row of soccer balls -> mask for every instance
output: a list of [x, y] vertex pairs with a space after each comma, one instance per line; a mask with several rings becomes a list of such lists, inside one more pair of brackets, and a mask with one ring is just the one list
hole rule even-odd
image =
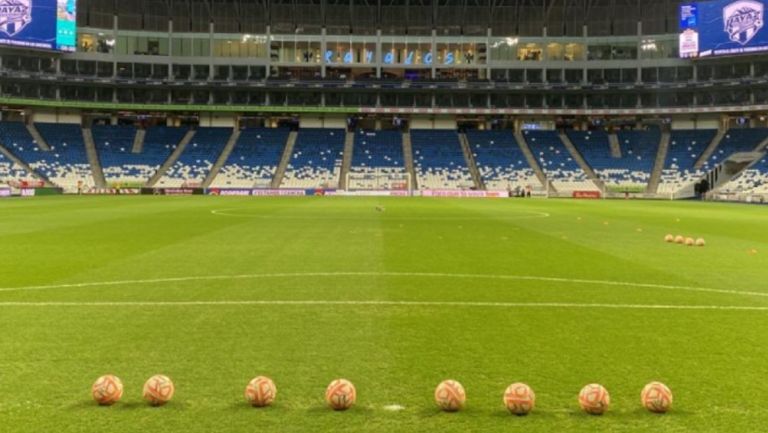
[[689, 246], [697, 246], [701, 247], [706, 246], [706, 241], [702, 238], [695, 239], [691, 237], [685, 237], [681, 235], [675, 236], [671, 234], [667, 234], [664, 239], [666, 243], [670, 243], [683, 244]]
[[[515, 415], [526, 415], [534, 409], [536, 400], [535, 394], [531, 387], [523, 383], [515, 383], [506, 388], [503, 399], [506, 408]], [[466, 402], [466, 393], [463, 386], [455, 380], [445, 380], [438, 385], [434, 394], [435, 402], [443, 411], [454, 412], [461, 410]], [[336, 379], [329, 384], [325, 393], [325, 401], [333, 410], [347, 410], [355, 404], [357, 396], [355, 385], [345, 379]], [[670, 409], [673, 398], [670, 389], [661, 382], [651, 382], [644, 387], [641, 393], [641, 403], [648, 410], [655, 413], [665, 413]], [[587, 413], [597, 415], [603, 414], [610, 407], [610, 396], [606, 388], [598, 384], [589, 384], [581, 389], [578, 399], [581, 408]], [[269, 377], [259, 376], [250, 381], [245, 390], [245, 398], [253, 407], [263, 407], [271, 405], [276, 398], [277, 390], [274, 382]], [[172, 399], [175, 391], [174, 383], [165, 375], [156, 375], [147, 380], [143, 389], [143, 398], [154, 406], [164, 405]], [[101, 405], [112, 405], [119, 401], [123, 394], [123, 385], [120, 379], [113, 375], [107, 375], [99, 378], [92, 386], [92, 397]]]

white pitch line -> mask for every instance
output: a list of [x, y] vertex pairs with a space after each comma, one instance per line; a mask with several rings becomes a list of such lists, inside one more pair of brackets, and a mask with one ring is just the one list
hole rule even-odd
[[693, 310], [750, 311], [767, 312], [768, 307], [705, 305], [671, 305], [649, 304], [617, 304], [595, 303], [532, 303], [502, 302], [400, 301], [336, 301], [314, 300], [256, 300], [252, 301], [121, 301], [113, 302], [109, 301], [95, 302], [0, 302], [0, 308], [5, 307], [185, 307], [208, 306], [345, 306], [420, 307], [520, 308], [549, 309], [625, 309], [648, 310]]
[[[209, 211], [211, 214], [221, 216], [268, 219], [311, 220], [324, 219], [341, 220], [366, 221], [384, 221], [388, 220], [401, 221], [446, 221], [469, 220], [488, 220], [488, 217], [411, 217], [385, 216], [384, 218], [362, 217], [357, 217], [341, 215], [336, 215], [322, 216], [276, 215], [242, 214], [238, 214], [237, 211], [242, 209], [239, 208], [235, 209], [217, 209]], [[552, 215], [546, 212], [532, 211], [526, 211], [526, 214], [508, 214], [510, 215], [499, 214], [498, 217], [503, 220], [548, 218]]]
[[745, 296], [768, 297], [768, 293], [764, 292], [742, 291], [688, 286], [627, 282], [607, 280], [576, 279], [559, 277], [550, 277], [519, 275], [507, 275], [432, 273], [410, 272], [311, 272], [309, 273], [282, 273], [260, 274], [218, 275], [179, 277], [93, 282], [0, 288], [0, 292], [45, 290], [134, 285], [205, 281], [238, 280], [272, 278], [310, 278], [345, 277], [378, 277], [443, 278], [478, 279], [553, 282], [569, 284], [611, 286], [701, 292]]

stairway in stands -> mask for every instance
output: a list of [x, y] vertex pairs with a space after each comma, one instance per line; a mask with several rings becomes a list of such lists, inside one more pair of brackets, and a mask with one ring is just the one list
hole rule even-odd
[[469, 142], [465, 133], [461, 132], [459, 135], [459, 141], [472, 177], [476, 190], [485, 190], [486, 188], [481, 175], [480, 174], [475, 157], [470, 147]]
[[589, 179], [593, 182], [598, 189], [604, 190], [604, 183], [597, 175], [590, 165], [586, 161], [582, 155], [575, 146], [567, 134], [560, 132], [560, 138], [573, 159], [587, 175]]
[[646, 192], [649, 194], [657, 194], [661, 180], [663, 170], [664, 170], [671, 140], [671, 132], [664, 131], [661, 135], [659, 146], [651, 175]]
[[280, 187], [285, 176], [285, 173], [291, 160], [298, 135], [297, 131], [291, 131], [288, 136], [283, 153], [271, 184], [271, 188], [276, 189]]
[[342, 164], [339, 182], [339, 189], [344, 190], [348, 190], [347, 181], [347, 175], [351, 168], [355, 144], [355, 133], [353, 132], [347, 131], [345, 138], [343, 159], [342, 160]]
[[413, 149], [411, 137], [410, 132], [404, 132], [402, 135], [402, 143], [404, 159], [404, 163], [406, 171], [410, 175], [411, 181], [411, 188], [416, 191], [419, 188], [418, 181], [416, 174], [413, 153]]
[[527, 142], [522, 132], [516, 130], [514, 135], [517, 142], [524, 155], [530, 166], [534, 171], [537, 177], [543, 186], [547, 186], [549, 182], [547, 178]]
[[195, 136], [196, 132], [195, 130], [188, 130], [169, 157], [147, 183], [147, 187], [154, 187], [164, 175], [175, 163]]
[[234, 128], [222, 152], [212, 167], [202, 184], [202, 188], [209, 188], [220, 171], [229, 158], [242, 133], [242, 130], [238, 128]]
[[140, 128], [139, 130], [138, 128], [134, 137], [132, 149], [132, 153], [137, 154], [142, 154], [147, 132], [146, 129]]
[[98, 188], [106, 188], [107, 185], [102, 167], [96, 148], [92, 132], [90, 128], [83, 128], [82, 131], [86, 152], [91, 169], [95, 185]]

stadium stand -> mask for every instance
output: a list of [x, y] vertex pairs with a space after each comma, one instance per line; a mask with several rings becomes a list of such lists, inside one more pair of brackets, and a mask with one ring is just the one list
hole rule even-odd
[[660, 131], [654, 129], [646, 131], [621, 131], [617, 134], [621, 150], [621, 158], [612, 158], [608, 135], [604, 130], [582, 131], [568, 131], [567, 134], [575, 146], [602, 181], [608, 186], [619, 188], [634, 188], [646, 186], [649, 180], [658, 148], [660, 137]]
[[722, 187], [720, 190], [726, 192], [744, 193], [753, 194], [759, 194], [763, 195], [768, 194], [768, 155], [763, 155], [761, 159], [756, 162]]
[[337, 187], [340, 176], [345, 138], [345, 131], [341, 129], [329, 129], [307, 128], [299, 131], [296, 143], [281, 186], [285, 188], [305, 188], [328, 187], [333, 188]]
[[84, 146], [82, 131], [79, 125], [71, 124], [57, 124], [37, 123], [36, 127], [51, 147], [52, 151], [44, 151], [40, 149], [22, 122], [1, 122], [0, 127], [0, 138], [10, 151], [25, 162], [29, 164], [31, 168], [55, 184], [63, 188], [68, 192], [77, 192], [79, 184], [86, 188], [93, 185], [93, 179]]
[[355, 141], [350, 170], [351, 174], [349, 188], [354, 189], [372, 190], [377, 189], [393, 189], [404, 182], [405, 174], [402, 134], [398, 131], [388, 130], [372, 131], [358, 130], [355, 135]]
[[671, 140], [664, 167], [658, 192], [662, 194], [669, 194], [677, 192], [684, 187], [701, 179], [706, 173], [706, 169], [696, 169], [695, 164], [717, 133], [716, 129], [704, 129], [702, 130], [678, 130], [672, 131]]
[[211, 186], [218, 188], [232, 187], [237, 188], [268, 187], [274, 176], [282, 155], [290, 131], [286, 128], [250, 128], [243, 130], [232, 152]]
[[486, 188], [490, 190], [508, 190], [524, 189], [532, 185], [541, 186], [533, 170], [529, 165], [512, 132], [508, 130], [478, 131], [471, 130], [466, 133], [471, 150], [474, 154], [477, 166]]
[[[31, 142], [31, 137], [23, 124], [18, 122], [0, 122], [0, 143], [4, 144], [9, 151], [14, 153], [18, 157], [18, 153], [15, 149], [18, 142]], [[0, 154], [0, 184], [8, 184], [19, 181], [29, 180], [33, 179], [32, 175], [26, 170], [2, 154]]]
[[32, 176], [25, 169], [6, 157], [2, 154], [0, 154], [0, 185], [7, 184], [27, 180], [31, 180]]
[[463, 153], [457, 132], [453, 130], [411, 130], [414, 162], [417, 175], [419, 188], [424, 189], [468, 189], [475, 186]]
[[730, 129], [724, 137], [719, 146], [711, 156], [705, 165], [705, 170], [711, 169], [723, 162], [730, 156], [735, 153], [744, 152], [753, 152], [761, 142], [768, 138], [768, 128], [756, 128], [746, 129]]
[[208, 127], [210, 128], [199, 128], [193, 139], [186, 148], [179, 158], [163, 176], [157, 186], [166, 187], [195, 186], [201, 184], [206, 177], [224, 148], [232, 132], [231, 128]]
[[185, 133], [186, 129], [161, 126], [154, 127], [147, 129], [142, 153], [138, 154], [132, 153], [133, 141], [137, 130], [132, 126], [94, 125], [92, 129], [94, 140], [100, 159], [105, 177], [109, 184], [126, 184], [143, 185], [158, 169], [168, 157]]
[[586, 174], [571, 156], [556, 131], [524, 131], [523, 135], [530, 148], [548, 179], [559, 192], [564, 192], [580, 190], [595, 190], [596, 186], [588, 178]]

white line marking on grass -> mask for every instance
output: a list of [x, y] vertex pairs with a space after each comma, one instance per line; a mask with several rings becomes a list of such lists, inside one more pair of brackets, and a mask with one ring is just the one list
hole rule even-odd
[[401, 405], [397, 404], [390, 404], [392, 405], [387, 405], [383, 407], [384, 410], [394, 412], [401, 411], [405, 409], [405, 407]]
[[649, 304], [571, 303], [546, 302], [542, 303], [493, 302], [429, 301], [364, 301], [286, 300], [255, 300], [251, 301], [114, 301], [78, 302], [0, 302], [0, 307], [171, 307], [224, 306], [339, 306], [406, 307], [443, 307], [498, 308], [567, 309], [625, 309], [648, 310], [686, 310], [747, 311], [768, 312], [768, 307], [705, 305], [671, 305]]
[[467, 274], [404, 272], [310, 272], [308, 273], [282, 273], [260, 274], [218, 275], [179, 277], [92, 282], [0, 288], [0, 292], [28, 291], [116, 286], [187, 282], [281, 278], [376, 277], [440, 278], [478, 279], [553, 282], [569, 284], [613, 286], [713, 293], [744, 296], [768, 297], [768, 293], [764, 292], [742, 291], [688, 286], [627, 282], [607, 280], [576, 279], [560, 277], [551, 277], [515, 275]]
[[388, 220], [401, 221], [446, 221], [469, 220], [489, 220], [497, 217], [503, 220], [523, 219], [546, 218], [552, 217], [549, 213], [536, 211], [525, 211], [525, 214], [513, 214], [508, 215], [501, 213], [492, 217], [411, 217], [385, 216], [384, 218], [364, 217], [357, 217], [346, 215], [309, 216], [293, 215], [291, 216], [266, 214], [262, 215], [247, 213], [237, 213], [242, 208], [229, 208], [225, 209], [210, 210], [210, 214], [221, 216], [250, 218], [290, 220], [342, 220], [365, 221], [384, 221]]

